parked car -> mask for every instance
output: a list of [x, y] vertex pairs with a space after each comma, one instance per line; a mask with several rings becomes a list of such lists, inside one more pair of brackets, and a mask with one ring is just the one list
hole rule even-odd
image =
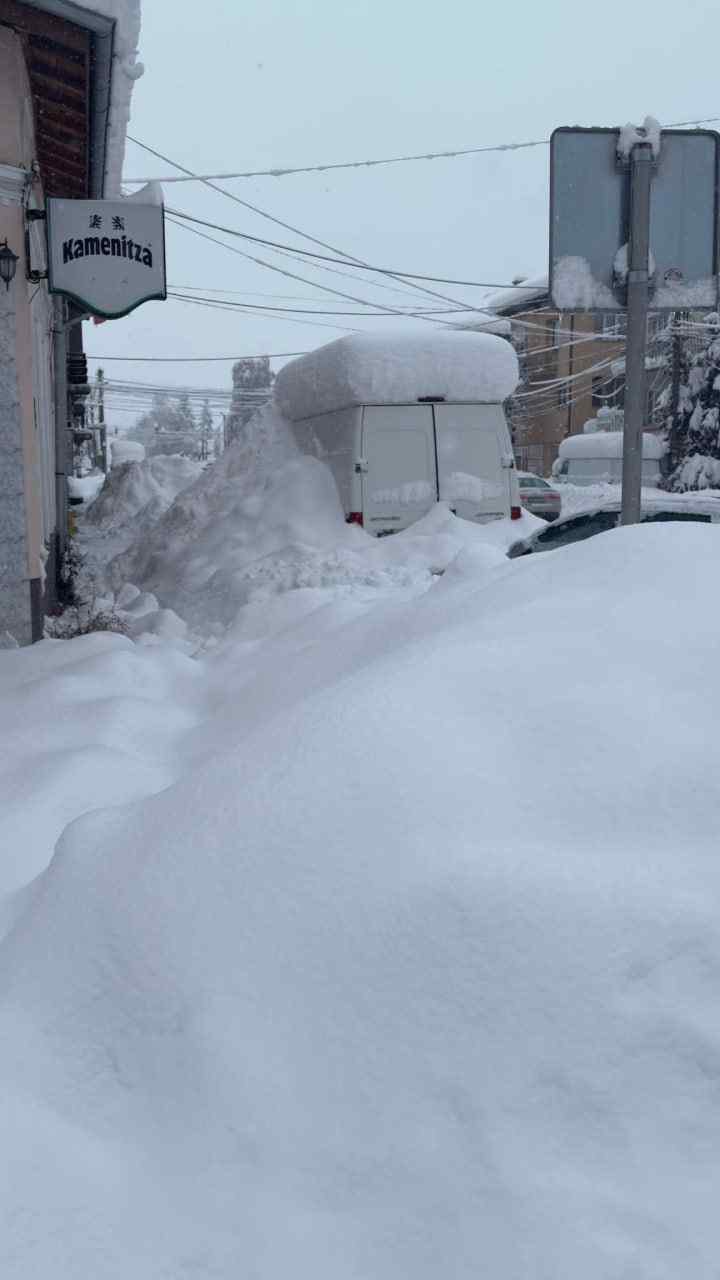
[[531, 473], [518, 472], [518, 476], [521, 505], [534, 515], [541, 517], [550, 522], [555, 520], [560, 516], [561, 508], [561, 496], [547, 481], [538, 476]]
[[517, 365], [513, 350], [505, 340], [494, 335], [440, 332], [429, 334], [359, 334], [339, 339], [286, 365], [276, 377], [275, 398], [302, 452], [320, 458], [331, 469], [347, 521], [358, 524], [375, 537], [398, 532], [424, 516], [438, 500], [446, 502], [457, 516], [480, 523], [504, 517], [519, 519], [522, 514], [512, 447], [503, 404], [517, 382]]
[[[594, 485], [600, 483], [620, 483], [622, 478], [623, 431], [602, 431], [566, 437], [560, 444], [557, 458], [552, 469], [553, 480], [559, 483], [569, 483], [575, 485]], [[642, 438], [642, 460], [641, 465], [642, 483], [647, 487], [657, 487], [661, 478], [661, 462], [664, 452], [664, 443], [655, 435], [644, 431]]]
[[[619, 524], [621, 507], [619, 501], [601, 503], [558, 520], [549, 527], [542, 529], [525, 539], [511, 545], [507, 553], [510, 558], [551, 550], [615, 528]], [[720, 498], [703, 498], [694, 493], [654, 499], [642, 499], [641, 523], [686, 522], [720, 523]]]

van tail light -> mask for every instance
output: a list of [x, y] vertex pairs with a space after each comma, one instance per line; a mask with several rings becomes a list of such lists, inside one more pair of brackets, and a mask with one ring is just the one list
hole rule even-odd
[[349, 524], [357, 524], [362, 527], [364, 522], [362, 512], [353, 511], [348, 514], [345, 521]]
[[510, 516], [512, 520], [516, 520], [522, 518], [522, 510], [521, 506], [511, 506]]

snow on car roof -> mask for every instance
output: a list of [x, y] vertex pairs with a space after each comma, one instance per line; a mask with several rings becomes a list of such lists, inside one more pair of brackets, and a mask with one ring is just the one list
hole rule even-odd
[[[594, 432], [567, 437], [559, 444], [559, 455], [560, 459], [579, 458], [618, 458], [622, 456], [623, 448], [623, 432]], [[645, 432], [643, 436], [643, 458], [648, 459], [660, 459], [664, 452], [664, 445], [661, 439], [652, 434]]]

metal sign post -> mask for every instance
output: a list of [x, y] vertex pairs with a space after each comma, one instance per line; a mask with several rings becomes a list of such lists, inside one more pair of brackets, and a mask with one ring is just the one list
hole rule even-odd
[[642, 442], [646, 401], [646, 346], [649, 280], [650, 195], [652, 172], [652, 151], [649, 143], [637, 143], [632, 149], [630, 159], [630, 205], [627, 294], [626, 382], [623, 448], [621, 523], [625, 525], [640, 522], [641, 508]]
[[558, 128], [551, 137], [550, 190], [550, 295], [559, 313], [627, 313], [626, 382], [623, 458], [622, 524], [637, 523], [641, 514], [642, 444], [646, 413], [646, 352], [648, 311], [718, 310], [718, 191], [720, 184], [720, 135], [708, 130], [663, 130], [648, 117], [644, 125], [613, 129]]

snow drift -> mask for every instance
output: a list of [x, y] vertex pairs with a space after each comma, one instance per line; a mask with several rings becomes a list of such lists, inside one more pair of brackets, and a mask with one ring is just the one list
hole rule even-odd
[[[720, 1119], [716, 1102], [720, 1067], [717, 818], [717, 603], [706, 587], [717, 565], [717, 528], [668, 526], [618, 530], [549, 555], [492, 567], [468, 547], [434, 586], [410, 605], [399, 597], [349, 621], [342, 599], [273, 639], [231, 640], [212, 662], [192, 663], [195, 716], [169, 754], [178, 781], [141, 800], [88, 814], [66, 828], [48, 871], [26, 891], [0, 955], [0, 1105], [4, 1138], [0, 1269], [6, 1278], [94, 1276], [95, 1280], [303, 1275], [329, 1280], [502, 1276], [504, 1280], [674, 1280], [679, 1274], [710, 1280], [717, 1269]], [[114, 638], [107, 646], [125, 657], [128, 684], [154, 659]], [[27, 671], [26, 697], [33, 697], [32, 667], [55, 648], [0, 656]], [[124, 704], [117, 731], [134, 734], [133, 708]], [[95, 706], [90, 698], [84, 720], [92, 742]]]
[[158, 455], [141, 461], [131, 460], [114, 464], [100, 492], [87, 513], [87, 522], [107, 530], [124, 528], [132, 524], [141, 525], [144, 531], [166, 511], [178, 494], [195, 480], [202, 472], [201, 464], [179, 455]]
[[459, 401], [502, 402], [514, 392], [518, 379], [517, 357], [510, 343], [495, 335], [464, 332], [397, 333], [392, 331], [347, 335], [285, 365], [277, 376], [274, 392], [280, 411], [292, 421], [337, 410], [353, 405], [414, 403], [421, 397], [436, 397]]
[[109, 566], [109, 579], [116, 590], [131, 581], [179, 614], [198, 634], [218, 634], [233, 624], [244, 606], [290, 591], [311, 589], [359, 594], [397, 588], [427, 590], [434, 574], [443, 570], [467, 543], [498, 548], [498, 556], [514, 540], [529, 535], [541, 522], [526, 513], [521, 521], [499, 520], [491, 528], [456, 519], [442, 503], [432, 509], [425, 518], [394, 537], [380, 540], [345, 522], [335, 483], [327, 465], [300, 453], [287, 422], [271, 404], [259, 412], [245, 428], [243, 438], [187, 488], [151, 529], [145, 529]]

